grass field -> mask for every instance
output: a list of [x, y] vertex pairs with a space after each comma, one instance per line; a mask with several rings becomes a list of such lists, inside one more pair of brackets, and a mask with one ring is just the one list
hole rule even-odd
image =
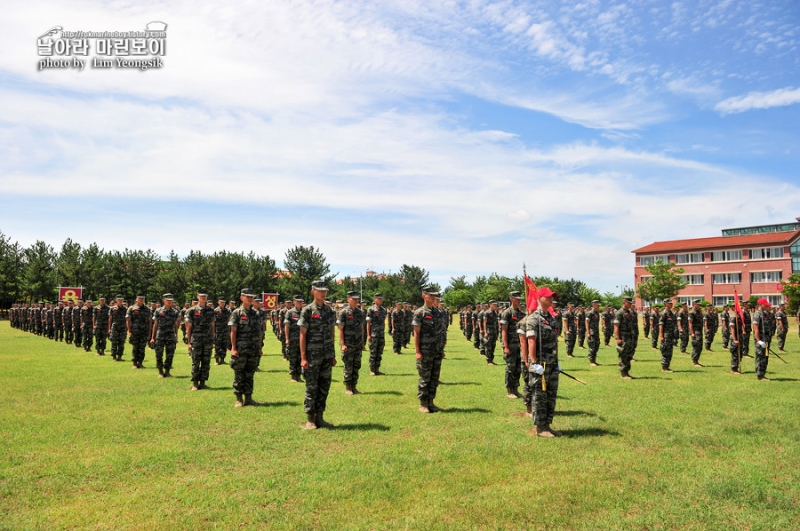
[[265, 405], [233, 409], [232, 370], [212, 365], [209, 391], [189, 392], [189, 361], [182, 343], [176, 355], [175, 379], [157, 380], [153, 351], [148, 348], [144, 371], [16, 330], [3, 321], [0, 325], [0, 442], [0, 529], [759, 529], [800, 530], [800, 342], [793, 322], [785, 365], [772, 357], [769, 367], [770, 382], [757, 382], [749, 358], [743, 376], [728, 375], [728, 356], [717, 339], [713, 353], [703, 353], [704, 369], [692, 368], [689, 356], [675, 352], [672, 375], [661, 373], [658, 353], [641, 340], [632, 372], [637, 380], [621, 381], [613, 348], [601, 347], [598, 367], [590, 370], [583, 349], [574, 360], [562, 356], [562, 367], [590, 383], [586, 387], [562, 377], [554, 427], [567, 434], [558, 440], [530, 437], [530, 420], [522, 415], [522, 401], [505, 398], [502, 364], [490, 368], [453, 326], [436, 403], [447, 410], [427, 416], [417, 411], [414, 353], [392, 354], [389, 339], [383, 369], [388, 375], [373, 378], [362, 368], [359, 396], [344, 396], [340, 365], [336, 367], [326, 419], [338, 425], [335, 430], [302, 431], [304, 385], [291, 383], [276, 340], [270, 335], [253, 396]]

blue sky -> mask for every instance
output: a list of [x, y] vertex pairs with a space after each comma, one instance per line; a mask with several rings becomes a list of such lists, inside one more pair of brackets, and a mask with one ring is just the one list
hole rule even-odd
[[[370, 268], [387, 272], [407, 263], [426, 267], [443, 286], [452, 275], [518, 274], [523, 260], [533, 274], [580, 278], [604, 291], [632, 282], [632, 249], [657, 240], [714, 235], [726, 227], [790, 221], [800, 214], [800, 52], [800, 8], [796, 2], [579, 2], [273, 1], [244, 6], [222, 3], [198, 9], [194, 2], [93, 3], [80, 1], [42, 2], [14, 2], [0, 22], [0, 230], [26, 245], [40, 238], [58, 246], [67, 237], [108, 248], [149, 247], [163, 254], [193, 249], [257, 251], [280, 259], [293, 244], [318, 245], [342, 275]], [[115, 70], [37, 70], [36, 38], [54, 25], [85, 31], [138, 30], [154, 19], [169, 23], [164, 69], [144, 72]]]

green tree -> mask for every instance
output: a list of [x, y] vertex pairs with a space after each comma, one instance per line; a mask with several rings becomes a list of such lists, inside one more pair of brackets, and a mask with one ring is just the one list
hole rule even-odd
[[296, 246], [286, 251], [284, 259], [284, 268], [288, 271], [289, 275], [281, 280], [280, 286], [281, 292], [287, 296], [299, 294], [306, 298], [310, 297], [311, 284], [316, 280], [322, 279], [329, 283], [335, 278], [336, 274], [330, 275], [330, 267], [323, 253], [315, 247]]
[[80, 285], [79, 277], [81, 266], [81, 252], [82, 248], [80, 244], [72, 241], [69, 237], [63, 244], [57, 258], [57, 284], [60, 286], [69, 286], [74, 287]]
[[622, 305], [622, 296], [609, 291], [606, 291], [602, 296], [600, 300], [603, 307], [610, 306], [613, 308], [620, 308]]
[[403, 285], [403, 292], [402, 299], [413, 305], [421, 306], [423, 302], [421, 293], [423, 286], [430, 284], [429, 279], [429, 273], [423, 268], [407, 264], [403, 264], [397, 273]]
[[601, 300], [601, 296], [599, 290], [584, 285], [579, 288], [579, 294], [583, 305], [587, 307], [591, 304], [592, 300]]
[[782, 282], [784, 288], [783, 293], [787, 300], [787, 311], [790, 316], [795, 315], [800, 307], [800, 273], [797, 273], [790, 276], [787, 280]]
[[662, 300], [676, 296], [679, 291], [687, 286], [687, 282], [683, 281], [681, 276], [685, 269], [676, 267], [672, 264], [659, 260], [644, 267], [652, 276], [639, 284], [636, 288], [636, 292], [643, 301], [653, 302], [656, 298]]
[[36, 301], [44, 299], [51, 300], [55, 300], [56, 276], [55, 271], [56, 255], [53, 247], [38, 239], [35, 243], [25, 250], [25, 260], [26, 264], [24, 276], [25, 288], [32, 301]]
[[18, 243], [11, 244], [10, 237], [8, 237], [0, 231], [0, 304], [5, 307], [13, 303], [23, 296], [24, 291], [23, 286], [23, 272], [27, 270], [25, 266], [25, 256], [24, 251]]

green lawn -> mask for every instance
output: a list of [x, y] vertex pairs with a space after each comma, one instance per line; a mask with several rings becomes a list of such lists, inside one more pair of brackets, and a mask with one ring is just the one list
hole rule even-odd
[[153, 351], [148, 350], [144, 371], [13, 329], [4, 321], [0, 325], [0, 529], [433, 529], [800, 529], [800, 343], [793, 323], [785, 365], [773, 358], [768, 369], [772, 382], [757, 382], [749, 358], [743, 376], [728, 375], [728, 355], [717, 340], [714, 353], [703, 353], [704, 369], [694, 369], [688, 356], [675, 352], [672, 375], [660, 373], [659, 354], [641, 340], [632, 372], [638, 380], [620, 380], [614, 348], [600, 347], [599, 368], [589, 369], [584, 349], [572, 360], [562, 355], [562, 367], [590, 383], [586, 387], [562, 377], [555, 426], [568, 435], [559, 439], [534, 439], [520, 400], [506, 399], [503, 381], [504, 366], [489, 367], [453, 325], [437, 403], [447, 411], [426, 416], [417, 411], [414, 353], [392, 354], [388, 337], [382, 377], [370, 377], [363, 367], [358, 396], [346, 396], [337, 365], [326, 419], [338, 425], [336, 430], [303, 431], [303, 384], [291, 384], [276, 340], [270, 335], [253, 397], [266, 405], [233, 409], [232, 370], [212, 365], [209, 391], [189, 392], [189, 360], [181, 343], [172, 380], [157, 379]]

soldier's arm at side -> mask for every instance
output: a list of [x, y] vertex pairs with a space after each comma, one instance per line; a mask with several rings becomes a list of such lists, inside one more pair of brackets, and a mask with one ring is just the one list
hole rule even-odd
[[128, 316], [126, 316], [126, 326], [128, 335], [130, 335], [132, 334], [131, 327], [131, 318]]
[[[338, 328], [339, 330], [340, 348], [342, 352], [347, 352], [347, 347], [344, 342], [344, 325], [339, 323]], [[287, 334], [288, 332], [288, 326], [287, 328]]]
[[[237, 335], [238, 329], [237, 325], [231, 325], [230, 327], [231, 353], [232, 357], [238, 357], [237, 340]], [[177, 329], [176, 332], [177, 335]]]
[[[109, 335], [111, 333], [112, 325], [112, 320], [113, 322], [112, 315], [112, 314], [109, 310], [108, 321], [108, 331]], [[63, 321], [63, 316], [62, 318], [62, 323]]]
[[422, 354], [420, 348], [420, 334], [421, 326], [415, 325], [414, 328], [414, 342], [415, 346], [416, 358], [418, 360], [422, 359]]
[[504, 352], [504, 353], [509, 354], [510, 350], [508, 346], [508, 334], [507, 330], [508, 326], [507, 324], [502, 324], [501, 327], [501, 333]]
[[307, 331], [307, 328], [300, 326], [300, 338], [299, 342], [301, 359], [301, 367], [305, 369], [309, 369], [309, 364], [307, 360], [306, 353], [307, 339], [306, 335]]
[[620, 327], [619, 323], [615, 323], [614, 326], [614, 335], [618, 344], [622, 343], [622, 339], [620, 336]]

